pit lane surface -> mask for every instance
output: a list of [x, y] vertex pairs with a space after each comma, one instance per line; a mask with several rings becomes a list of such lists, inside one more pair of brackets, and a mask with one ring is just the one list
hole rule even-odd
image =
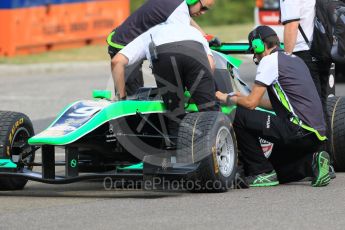
[[[23, 191], [9, 192], [0, 192], [0, 229], [144, 229], [343, 229], [345, 225], [344, 215], [345, 211], [345, 174], [337, 173], [337, 179], [332, 181], [329, 187], [321, 188], [312, 188], [308, 182], [303, 182], [269, 188], [265, 188], [242, 190], [234, 190], [221, 194], [193, 194], [182, 192], [153, 192], [129, 190], [104, 190], [102, 182], [85, 182], [68, 185], [47, 185], [34, 182], [30, 182]], [[108, 62], [68, 66], [64, 66], [56, 70], [20, 72], [8, 75], [0, 74], [1, 89], [0, 102], [0, 110], [7, 110], [24, 112], [33, 120], [36, 132], [40, 131], [47, 127], [61, 109], [72, 101], [91, 98], [92, 89], [103, 89], [107, 87], [111, 88]], [[250, 81], [255, 73], [255, 66], [246, 61], [241, 70], [243, 79]], [[337, 85], [337, 95], [345, 95], [345, 85]], [[58, 158], [63, 156], [58, 153]]]

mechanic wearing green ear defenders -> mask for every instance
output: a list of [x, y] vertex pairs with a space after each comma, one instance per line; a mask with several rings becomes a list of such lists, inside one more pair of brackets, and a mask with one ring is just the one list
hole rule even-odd
[[[211, 46], [220, 45], [220, 42], [215, 37], [207, 35], [197, 24], [191, 17], [196, 17], [203, 14], [214, 5], [215, 0], [147, 0], [143, 5], [134, 12], [119, 26], [112, 31], [107, 38], [108, 48], [108, 52], [111, 59], [123, 48], [137, 37], [156, 25], [163, 23], [179, 23], [191, 25], [198, 29], [209, 42]], [[140, 68], [141, 70], [142, 61], [129, 66], [126, 70], [126, 83], [127, 95], [131, 95], [135, 94], [138, 88], [142, 87], [143, 83], [143, 77]], [[113, 71], [114, 64], [112, 60], [111, 64], [111, 68]]]
[[[314, 188], [328, 185], [330, 181], [329, 168], [329, 153], [319, 150], [326, 139], [326, 127], [323, 115], [322, 105], [308, 68], [302, 59], [292, 54], [285, 53], [280, 47], [280, 41], [274, 30], [267, 26], [259, 26], [248, 35], [250, 46], [249, 52], [253, 53], [258, 65], [257, 72], [252, 90], [249, 95], [244, 95], [239, 92], [227, 94], [218, 91], [215, 96], [225, 103], [238, 105], [233, 124], [240, 153], [239, 157], [243, 164], [248, 184], [252, 187], [274, 186], [279, 184], [297, 181], [307, 178], [313, 178], [311, 184]], [[273, 150], [269, 156], [265, 156], [258, 137], [273, 143]], [[258, 106], [275, 112], [275, 114], [256, 110]], [[267, 90], [269, 100], [262, 98]]]
[[[258, 57], [260, 58], [261, 56], [265, 51], [266, 50], [264, 42], [262, 37], [260, 33], [257, 32], [257, 30], [253, 30], [249, 37], [250, 47], [248, 51], [251, 53], [254, 53], [253, 60], [256, 65], [260, 64], [259, 63]], [[271, 33], [269, 32], [265, 34], [265, 37], [270, 37], [271, 35]], [[272, 31], [270, 32], [274, 33], [276, 32]]]

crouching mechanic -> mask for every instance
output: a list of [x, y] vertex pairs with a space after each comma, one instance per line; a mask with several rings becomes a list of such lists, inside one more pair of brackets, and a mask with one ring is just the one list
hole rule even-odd
[[126, 66], [136, 62], [146, 57], [151, 61], [153, 71], [160, 94], [169, 111], [176, 116], [178, 116], [184, 113], [184, 91], [185, 87], [190, 90], [191, 96], [200, 111], [219, 110], [215, 96], [215, 83], [213, 77], [212, 68], [214, 68], [214, 63], [211, 51], [206, 40], [198, 30], [189, 25], [163, 23], [152, 28], [138, 37], [117, 54], [114, 58], [113, 78], [116, 90], [118, 91], [120, 99], [126, 99], [125, 80], [124, 70]]
[[[243, 163], [248, 182], [252, 187], [269, 186], [301, 180], [308, 177], [312, 177], [312, 186], [316, 187], [328, 185], [330, 181], [329, 170], [329, 156], [327, 152], [318, 151], [322, 143], [326, 139], [325, 134], [326, 129], [321, 101], [308, 69], [303, 60], [294, 55], [285, 53], [279, 46], [280, 42], [276, 33], [268, 26], [259, 26], [249, 34], [250, 49], [254, 54], [254, 62], [259, 63], [252, 92], [247, 96], [236, 93], [232, 97], [217, 91], [217, 98], [228, 103], [234, 103], [238, 105], [234, 123], [234, 129], [237, 137], [239, 149], [241, 153], [240, 157]], [[272, 155], [267, 159], [264, 155], [259, 142], [259, 137], [274, 143]], [[276, 115], [265, 112], [254, 110], [258, 106], [273, 110]], [[269, 100], [263, 99], [267, 88]]]
[[[151, 28], [162, 23], [178, 23], [191, 25], [201, 31], [208, 40], [211, 46], [220, 46], [220, 41], [216, 37], [205, 34], [203, 31], [191, 17], [197, 17], [202, 15], [208, 11], [214, 4], [215, 0], [147, 0], [141, 7], [134, 12], [118, 27], [113, 30], [107, 38], [108, 48], [108, 52], [112, 60], [111, 63], [113, 69], [113, 57], [123, 48], [137, 37]], [[126, 68], [126, 86], [127, 94], [131, 95], [135, 94], [138, 88], [143, 86], [143, 77], [141, 71], [142, 62], [136, 62]]]

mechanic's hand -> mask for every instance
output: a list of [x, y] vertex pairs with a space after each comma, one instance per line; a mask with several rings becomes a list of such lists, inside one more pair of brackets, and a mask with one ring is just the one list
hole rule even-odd
[[242, 96], [240, 92], [234, 92], [232, 96], [229, 96], [229, 94], [223, 93], [219, 91], [217, 91], [216, 94], [216, 98], [222, 102], [225, 103], [230, 104], [230, 99], [231, 101], [231, 102], [237, 104], [238, 97]]
[[213, 35], [207, 34], [204, 36], [205, 38], [208, 42], [210, 47], [218, 47], [222, 45], [221, 41], [220, 40], [220, 39]]
[[242, 97], [243, 97], [242, 93], [238, 91], [234, 93], [236, 94], [233, 96]]
[[216, 94], [216, 98], [221, 101], [221, 102], [226, 103], [228, 94], [223, 93], [219, 91], [217, 91]]
[[[237, 104], [238, 102], [239, 97], [243, 97], [243, 96], [240, 92], [236, 91], [238, 92], [234, 92], [233, 96], [229, 97], [228, 96], [228, 101], [229, 99], [232, 103]], [[229, 101], [228, 102], [229, 104]]]

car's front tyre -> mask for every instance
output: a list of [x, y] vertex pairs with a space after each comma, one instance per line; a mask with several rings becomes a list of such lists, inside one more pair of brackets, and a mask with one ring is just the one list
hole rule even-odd
[[194, 192], [222, 192], [226, 191], [231, 187], [234, 180], [237, 168], [237, 148], [235, 136], [230, 119], [225, 115], [219, 112], [202, 112], [187, 114], [181, 122], [178, 134], [177, 149], [177, 163], [194, 164], [200, 164], [197, 171], [188, 179], [193, 182], [193, 186], [188, 186], [187, 189]]
[[[33, 147], [28, 145], [27, 140], [34, 135], [34, 131], [32, 123], [29, 118], [25, 115], [21, 113], [5, 111], [0, 111], [0, 159], [10, 159], [18, 165], [17, 172], [19, 172], [25, 168], [32, 169], [32, 166], [27, 166], [34, 161], [34, 151]], [[18, 178], [6, 177], [0, 176], [0, 190], [18, 190], [23, 189], [26, 184], [28, 180], [23, 178]]]

